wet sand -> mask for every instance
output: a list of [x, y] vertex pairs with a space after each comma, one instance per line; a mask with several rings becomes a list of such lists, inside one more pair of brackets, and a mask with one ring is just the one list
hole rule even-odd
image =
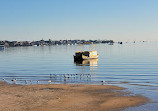
[[144, 104], [149, 101], [149, 99], [145, 97], [138, 95], [131, 96], [128, 92], [123, 92], [124, 88], [115, 86], [97, 85], [75, 85], [61, 84], [57, 85], [53, 84], [37, 85], [23, 85], [7, 84], [3, 82], [0, 82], [0, 111], [116, 111], [124, 109], [131, 106], [137, 106], [143, 104]]

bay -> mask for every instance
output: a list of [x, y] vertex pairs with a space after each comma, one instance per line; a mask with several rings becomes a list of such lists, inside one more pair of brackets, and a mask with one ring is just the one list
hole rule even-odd
[[[74, 84], [78, 83], [83, 84], [103, 84], [101, 81], [105, 81], [104, 84], [106, 85], [113, 85], [122, 86], [128, 88], [128, 90], [137, 94], [141, 94], [153, 99], [154, 103], [146, 104], [154, 108], [157, 109], [158, 107], [155, 108], [155, 101], [157, 105], [158, 97], [157, 95], [158, 91], [158, 42], [138, 42], [134, 43], [130, 43], [126, 43], [120, 44], [115, 43], [114, 45], [103, 44], [81, 45], [65, 45], [37, 47], [33, 46], [29, 47], [15, 47], [7, 48], [4, 50], [0, 50], [0, 80], [5, 79], [7, 82], [12, 83], [11, 79], [17, 79], [17, 84], [26, 84], [26, 80], [28, 81], [27, 84], [37, 84], [37, 81], [42, 84], [48, 84], [48, 80], [52, 80], [52, 85], [53, 83], [60, 84], [67, 83]], [[83, 61], [79, 63], [75, 63], [73, 57], [76, 51], [85, 51], [89, 51], [94, 50], [98, 51], [99, 58], [96, 60]], [[147, 106], [140, 106], [140, 110], [141, 109]], [[136, 110], [130, 108], [126, 110]], [[64, 75], [68, 76], [64, 79]], [[136, 108], [139, 109], [139, 107]]]

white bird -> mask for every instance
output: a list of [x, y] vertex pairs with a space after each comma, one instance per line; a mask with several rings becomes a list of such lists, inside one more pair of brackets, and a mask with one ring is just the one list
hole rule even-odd
[[87, 74], [90, 76], [91, 78], [91, 74]]
[[10, 81], [16, 82], [17, 79], [13, 79]]
[[30, 84], [32, 84], [32, 80], [30, 80]]
[[12, 79], [11, 82], [12, 80], [15, 85], [17, 80], [18, 79]]
[[25, 84], [27, 84], [27, 80], [25, 80]]
[[100, 82], [104, 83], [106, 81], [103, 80]]
[[48, 80], [48, 83], [51, 84], [51, 80]]

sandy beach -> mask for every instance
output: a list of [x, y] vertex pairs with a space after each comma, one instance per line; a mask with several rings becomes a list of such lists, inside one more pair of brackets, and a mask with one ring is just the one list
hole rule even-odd
[[116, 111], [124, 109], [131, 106], [137, 106], [143, 104], [144, 104], [149, 101], [149, 99], [145, 97], [139, 95], [133, 95], [131, 96], [129, 92], [124, 92], [124, 88], [115, 86], [97, 85], [78, 85], [58, 84], [59, 85], [54, 84], [36, 85], [23, 85], [7, 84], [3, 82], [0, 82], [0, 111]]

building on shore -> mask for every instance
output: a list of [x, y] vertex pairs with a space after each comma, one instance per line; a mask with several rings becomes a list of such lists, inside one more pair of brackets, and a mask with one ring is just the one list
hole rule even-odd
[[42, 39], [43, 40], [35, 41], [31, 41], [33, 42], [27, 41], [0, 41], [0, 45], [4, 45], [6, 47], [11, 47], [26, 46], [44, 46], [59, 45], [71, 45], [84, 44], [88, 44], [86, 45], [90, 44], [94, 44], [107, 43], [107, 44], [110, 43], [114, 43], [114, 41], [112, 40], [52, 40], [50, 39], [46, 41]]

